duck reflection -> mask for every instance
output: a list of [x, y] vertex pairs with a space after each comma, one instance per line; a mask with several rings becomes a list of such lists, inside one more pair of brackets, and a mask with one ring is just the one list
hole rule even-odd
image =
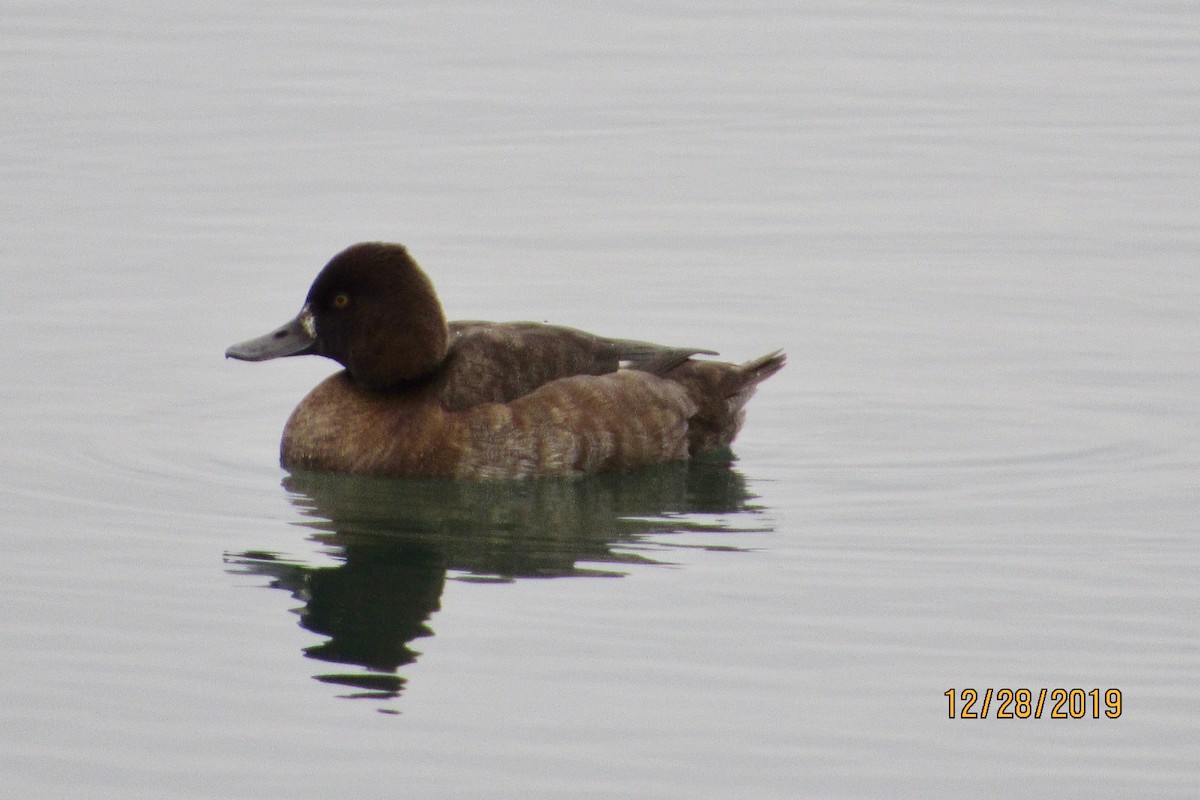
[[432, 633], [427, 621], [438, 608], [447, 573], [459, 580], [507, 582], [522, 578], [621, 575], [624, 564], [663, 563], [657, 556], [671, 547], [670, 538], [650, 535], [690, 531], [763, 530], [752, 518], [757, 512], [742, 476], [723, 462], [692, 462], [658, 466], [629, 473], [600, 475], [583, 478], [480, 483], [387, 480], [323, 473], [292, 472], [283, 483], [317, 541], [335, 562], [334, 566], [304, 564], [267, 551], [231, 555], [232, 570], [268, 576], [272, 587], [286, 590], [304, 604], [298, 611], [303, 627], [328, 639], [305, 650], [306, 657], [365, 668], [368, 672], [321, 674], [316, 679], [358, 689], [352, 696], [390, 698], [400, 694], [405, 680], [395, 672], [419, 656], [410, 643]]

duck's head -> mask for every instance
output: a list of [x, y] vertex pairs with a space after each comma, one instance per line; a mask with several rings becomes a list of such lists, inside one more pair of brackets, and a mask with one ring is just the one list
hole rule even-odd
[[435, 369], [446, 356], [448, 336], [444, 315], [431, 282], [401, 244], [363, 243], [351, 246], [334, 257], [317, 276], [298, 316], [271, 333], [229, 347], [225, 357], [255, 362], [285, 356], [312, 354], [326, 356], [343, 365], [354, 381], [372, 388], [385, 388], [426, 375]]

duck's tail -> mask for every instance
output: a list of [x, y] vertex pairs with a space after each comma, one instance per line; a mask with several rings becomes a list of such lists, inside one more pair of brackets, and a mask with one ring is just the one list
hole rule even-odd
[[687, 360], [674, 368], [665, 376], [684, 385], [699, 409], [689, 421], [689, 452], [693, 455], [728, 447], [736, 436], [744, 419], [744, 408], [759, 384], [779, 371], [786, 363], [786, 355], [780, 350], [738, 365], [723, 362]]
[[742, 364], [737, 369], [747, 377], [741, 389], [755, 386], [775, 374], [786, 365], [786, 355], [783, 350], [778, 350]]

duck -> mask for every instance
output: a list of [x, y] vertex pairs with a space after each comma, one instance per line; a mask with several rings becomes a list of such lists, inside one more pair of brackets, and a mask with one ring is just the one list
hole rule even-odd
[[280, 445], [280, 464], [286, 469], [410, 479], [487, 480], [571, 476], [621, 471], [727, 451], [743, 423], [745, 405], [761, 382], [778, 372], [787, 361], [781, 350], [738, 364], [697, 357], [718, 355], [707, 349], [670, 347], [637, 340], [604, 337], [568, 327], [536, 322], [488, 322], [472, 320], [447, 322], [432, 282], [402, 244], [364, 241], [336, 254], [317, 275], [297, 316], [268, 334], [230, 346], [225, 357], [250, 362], [314, 354], [335, 360], [343, 369], [320, 382], [296, 407], [285, 424]]

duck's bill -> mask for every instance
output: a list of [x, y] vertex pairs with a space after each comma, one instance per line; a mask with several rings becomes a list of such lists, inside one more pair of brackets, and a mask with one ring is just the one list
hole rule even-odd
[[279, 328], [265, 335], [230, 346], [225, 352], [225, 357], [248, 361], [262, 361], [281, 357], [302, 355], [314, 353], [316, 346], [315, 330], [311, 313], [307, 306], [296, 317]]

